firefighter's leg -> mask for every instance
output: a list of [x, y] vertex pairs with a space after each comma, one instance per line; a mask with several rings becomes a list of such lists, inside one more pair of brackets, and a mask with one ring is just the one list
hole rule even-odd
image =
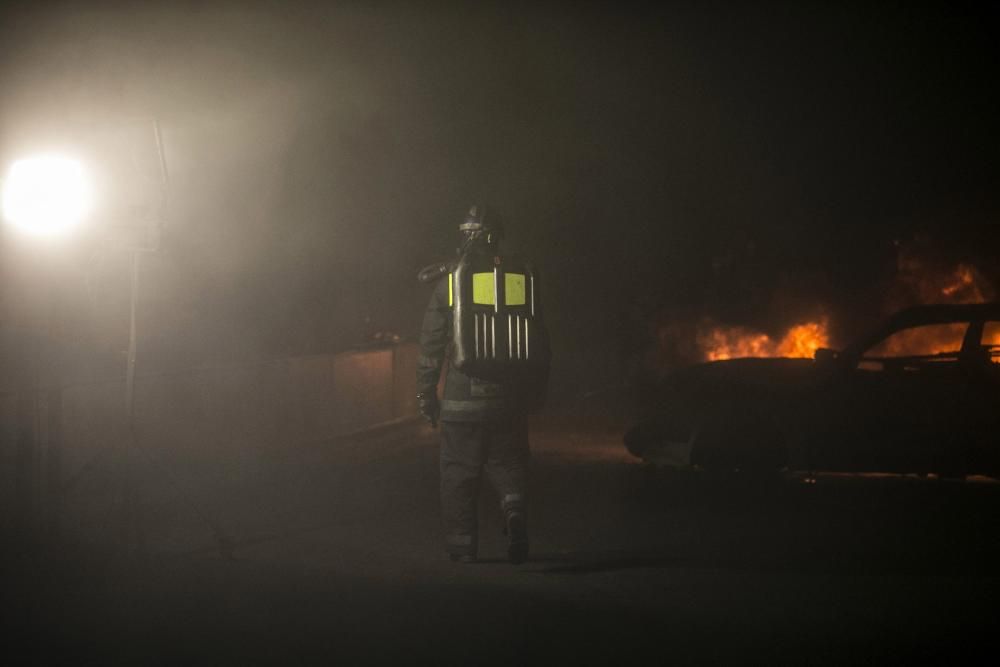
[[477, 503], [480, 491], [482, 468], [485, 461], [485, 450], [482, 425], [474, 423], [450, 422], [446, 421], [441, 424], [442, 439], [440, 455], [441, 495], [443, 521], [446, 537], [446, 546], [448, 553], [455, 557], [475, 558], [477, 551]]
[[529, 451], [527, 423], [523, 417], [512, 421], [491, 425], [488, 431], [488, 440], [486, 469], [491, 482], [500, 496], [509, 543], [508, 548], [509, 559], [515, 563], [524, 562], [528, 553], [527, 516], [527, 492]]

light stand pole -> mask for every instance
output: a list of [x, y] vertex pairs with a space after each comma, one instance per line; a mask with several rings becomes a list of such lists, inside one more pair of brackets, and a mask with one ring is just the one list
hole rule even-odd
[[127, 557], [137, 553], [141, 556], [145, 553], [145, 534], [142, 526], [139, 495], [136, 491], [134, 470], [137, 441], [135, 410], [135, 381], [138, 351], [137, 311], [139, 296], [140, 258], [143, 253], [152, 253], [159, 250], [162, 224], [167, 201], [168, 177], [159, 122], [154, 118], [153, 128], [160, 172], [160, 199], [158, 216], [152, 228], [146, 227], [144, 237], [127, 245], [129, 256], [130, 289], [129, 341], [126, 364], [125, 393], [126, 420], [128, 433], [123, 446], [121, 466], [122, 501], [122, 546]]
[[134, 451], [137, 439], [135, 424], [135, 376], [138, 340], [137, 323], [137, 311], [140, 249], [130, 247], [130, 311], [129, 344], [127, 355], [125, 404], [128, 433], [123, 445], [121, 478], [122, 490], [122, 546], [127, 557], [136, 552], [143, 556], [145, 549], [145, 538], [138, 505], [140, 501], [134, 486]]
[[[153, 126], [161, 175], [160, 212], [154, 227], [147, 230], [149, 234], [144, 243], [135, 243], [128, 246], [130, 257], [130, 310], [129, 341], [126, 369], [126, 394], [125, 399], [128, 434], [123, 450], [122, 507], [124, 520], [123, 545], [126, 556], [136, 555], [143, 556], [145, 551], [145, 536], [141, 520], [141, 498], [135, 487], [135, 453], [139, 450], [135, 416], [136, 372], [139, 336], [137, 314], [139, 298], [141, 255], [159, 251], [169, 181], [159, 123], [154, 119]], [[231, 559], [234, 543], [216, 519], [181, 492], [177, 480], [166, 470], [160, 467], [160, 471], [177, 491], [179, 496], [206, 522], [212, 531], [220, 553], [224, 558]], [[155, 461], [147, 451], [143, 453], [148, 462], [155, 465]]]
[[134, 389], [137, 354], [137, 311], [140, 263], [140, 255], [144, 252], [156, 252], [159, 248], [165, 210], [167, 202], [167, 192], [169, 185], [169, 180], [163, 147], [162, 136], [158, 119], [153, 119], [153, 128], [160, 171], [160, 208], [155, 229], [152, 230], [152, 238], [145, 239], [146, 243], [129, 245], [130, 259], [130, 328], [126, 375], [126, 406], [129, 429], [134, 432]]

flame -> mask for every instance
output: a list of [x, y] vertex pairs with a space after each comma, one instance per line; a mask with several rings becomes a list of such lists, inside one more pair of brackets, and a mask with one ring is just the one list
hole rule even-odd
[[[960, 264], [957, 268], [954, 275], [954, 281], [941, 288], [942, 295], [948, 297], [954, 297], [959, 290], [972, 286], [975, 290], [975, 282], [971, 268], [965, 265]], [[975, 292], [980, 292], [977, 288]]]
[[[649, 325], [646, 347], [636, 363], [652, 377], [661, 377], [671, 369], [700, 360], [714, 361], [744, 357], [812, 357], [817, 349], [830, 346], [828, 319], [836, 313], [826, 304], [785, 289], [773, 298], [774, 311], [782, 313], [823, 313], [819, 320], [803, 320], [778, 335], [745, 326], [723, 326], [704, 318], [706, 312], [700, 308], [678, 312], [661, 311]], [[991, 274], [970, 262], [960, 262], [942, 257], [932, 239], [922, 237], [906, 243], [899, 243], [894, 274], [878, 285], [884, 316], [910, 306], [941, 303], [979, 303], [997, 300], [998, 292], [989, 278]], [[934, 354], [955, 349], [955, 332], [923, 328], [892, 338], [886, 346], [886, 355]], [[1000, 323], [984, 330], [982, 345], [991, 348], [991, 359], [1000, 364]]]
[[976, 268], [964, 263], [958, 265], [952, 274], [947, 277], [947, 282], [940, 289], [940, 293], [946, 300], [961, 303], [981, 303], [987, 301], [986, 293], [992, 292], [981, 278]]
[[717, 327], [706, 334], [700, 335], [698, 343], [704, 354], [706, 360], [713, 361], [742, 357], [751, 357], [774, 356], [768, 353], [773, 346], [773, 342], [767, 334], [756, 333], [740, 327], [733, 327], [729, 328]]
[[812, 358], [818, 348], [829, 346], [829, 337], [827, 329], [827, 321], [809, 322], [792, 327], [785, 335], [778, 348], [778, 356], [801, 358]]
[[828, 326], [826, 320], [807, 322], [791, 327], [780, 340], [775, 340], [766, 334], [743, 327], [714, 327], [698, 335], [698, 344], [706, 361], [714, 361], [745, 357], [779, 357], [812, 358], [818, 348], [829, 346]]
[[[894, 295], [886, 303], [893, 309], [919, 304], [944, 303], [959, 304], [988, 302], [996, 298], [996, 293], [992, 284], [975, 265], [965, 262], [950, 265], [933, 261], [932, 257], [922, 253], [916, 248], [903, 249], [900, 254]], [[958, 351], [961, 347], [965, 329], [963, 324], [929, 325], [895, 334], [873, 351], [874, 356], [930, 355]], [[988, 325], [981, 342], [985, 347], [1000, 343], [992, 332], [992, 326]]]
[[963, 262], [951, 266], [933, 262], [911, 253], [903, 253], [898, 264], [896, 283], [886, 306], [893, 310], [911, 305], [931, 303], [982, 303], [994, 299], [996, 294], [990, 282], [976, 266]]

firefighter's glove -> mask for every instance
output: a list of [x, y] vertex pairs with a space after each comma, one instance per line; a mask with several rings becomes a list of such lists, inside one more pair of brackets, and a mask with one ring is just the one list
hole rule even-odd
[[416, 397], [418, 409], [421, 415], [430, 423], [432, 427], [436, 427], [440, 413], [440, 405], [436, 393], [429, 392], [427, 393], [418, 393]]

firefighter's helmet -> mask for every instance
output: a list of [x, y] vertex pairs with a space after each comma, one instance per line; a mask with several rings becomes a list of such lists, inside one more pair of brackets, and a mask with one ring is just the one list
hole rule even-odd
[[498, 214], [492, 208], [482, 204], [474, 204], [470, 208], [459, 228], [463, 238], [463, 248], [471, 244], [482, 243], [491, 247], [496, 246], [503, 237], [503, 224]]

